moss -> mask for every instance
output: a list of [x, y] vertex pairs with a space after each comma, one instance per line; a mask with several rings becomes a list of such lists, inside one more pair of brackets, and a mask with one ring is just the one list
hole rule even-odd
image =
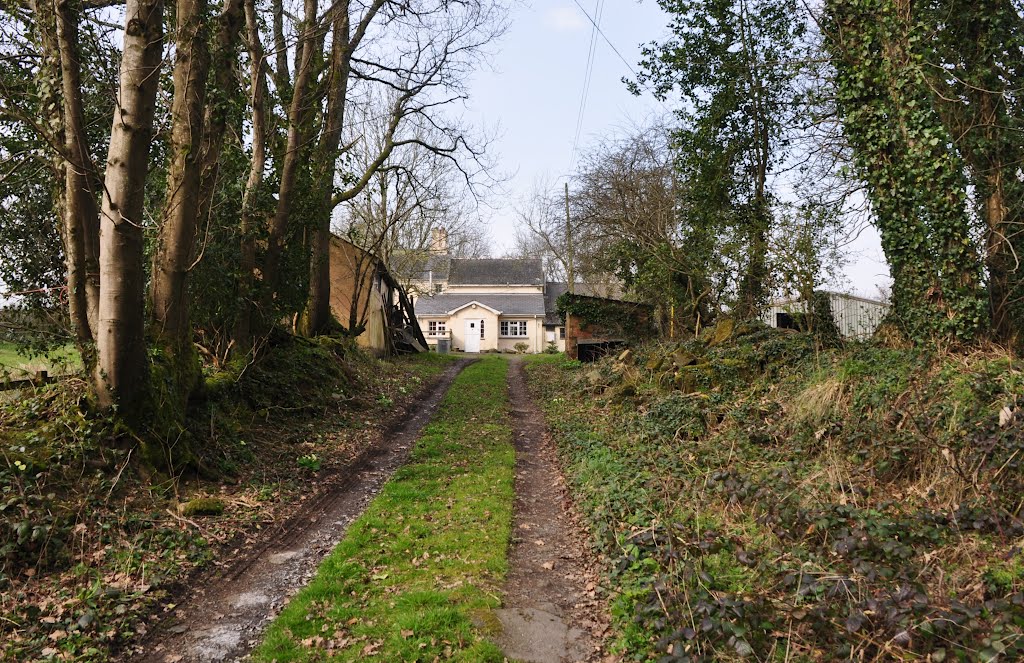
[[1024, 556], [1018, 553], [1008, 560], [1001, 560], [989, 566], [983, 574], [984, 581], [991, 591], [999, 593], [1011, 593], [1020, 591], [1024, 584]]
[[504, 631], [504, 627], [494, 610], [489, 608], [481, 608], [469, 611], [470, 618], [474, 626], [478, 631], [482, 635], [489, 638], [496, 638], [502, 635]]
[[352, 380], [344, 359], [349, 352], [349, 345], [338, 339], [318, 337], [312, 340], [295, 337], [276, 338], [274, 347], [242, 374], [237, 386], [243, 398], [254, 409], [269, 408], [301, 409], [325, 400], [341, 386]]
[[223, 514], [225, 509], [225, 505], [223, 501], [217, 498], [196, 498], [187, 502], [181, 506], [181, 511], [182, 515], [187, 517], [202, 516], [218, 516]]
[[724, 319], [715, 326], [709, 333], [708, 343], [709, 347], [715, 347], [723, 344], [732, 336], [735, 326], [735, 321], [731, 319]]
[[204, 379], [205, 384], [204, 389], [205, 394], [208, 399], [215, 400], [222, 398], [226, 395], [236, 386], [240, 371], [237, 371], [229, 369], [223, 370], [218, 370], [206, 375]]
[[701, 565], [703, 572], [712, 580], [709, 589], [727, 592], [737, 595], [743, 595], [754, 591], [758, 585], [755, 570], [740, 565], [733, 551], [722, 550], [717, 552], [701, 557]]

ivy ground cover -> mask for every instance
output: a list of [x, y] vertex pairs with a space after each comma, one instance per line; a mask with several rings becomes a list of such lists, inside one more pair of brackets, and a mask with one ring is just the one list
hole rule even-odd
[[703, 339], [651, 347], [585, 367], [556, 357], [536, 359], [529, 371], [531, 384], [557, 437], [567, 477], [591, 526], [594, 545], [607, 561], [606, 589], [612, 600], [617, 649], [628, 660], [703, 661], [831, 661], [835, 660], [1010, 661], [1024, 657], [1024, 527], [1019, 519], [1024, 485], [1020, 462], [1024, 440], [1024, 365], [1003, 353], [938, 354], [865, 345], [825, 351], [804, 335], [741, 325], [737, 330], [711, 329]]
[[0, 661], [60, 660], [107, 661], [117, 656], [127, 658], [158, 617], [171, 611], [199, 566], [229, 562], [239, 539], [257, 540], [268, 525], [288, 519], [325, 473], [337, 473], [372, 442], [396, 405], [402, 406], [451, 363], [444, 356], [424, 354], [398, 361], [378, 361], [326, 336], [316, 342], [284, 339], [240, 375], [226, 370], [207, 375], [207, 396], [196, 407], [183, 434], [200, 442], [202, 476], [161, 476], [142, 463], [133, 447], [114, 444], [118, 431], [110, 420], [82, 407], [84, 383], [74, 378], [21, 394], [21, 399], [0, 402]]

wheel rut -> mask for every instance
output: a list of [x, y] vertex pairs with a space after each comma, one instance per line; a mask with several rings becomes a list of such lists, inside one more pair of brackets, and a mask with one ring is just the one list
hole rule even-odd
[[510, 572], [504, 588], [505, 596], [503, 608], [495, 612], [503, 631], [495, 640], [509, 659], [537, 663], [558, 663], [610, 660], [602, 657], [609, 622], [603, 603], [597, 597], [598, 574], [585, 531], [574, 509], [563, 477], [559, 469], [554, 443], [545, 425], [543, 415], [527, 391], [523, 360], [514, 358], [509, 373], [509, 387], [516, 453], [515, 511], [509, 561]]
[[246, 656], [259, 641], [266, 626], [296, 592], [308, 583], [322, 560], [344, 536], [350, 523], [358, 517], [398, 467], [404, 463], [422, 430], [436, 411], [455, 378], [473, 360], [464, 360], [450, 366], [436, 382], [423, 401], [402, 420], [384, 430], [380, 437], [340, 472], [326, 482], [317, 495], [286, 521], [263, 535], [261, 544], [246, 552], [228, 568], [199, 578], [181, 602], [135, 650], [120, 658], [124, 660], [152, 663], [183, 663], [238, 660]]

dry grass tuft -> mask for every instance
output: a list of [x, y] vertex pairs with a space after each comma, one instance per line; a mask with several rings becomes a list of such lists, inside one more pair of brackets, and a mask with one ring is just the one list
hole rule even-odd
[[836, 378], [828, 378], [820, 382], [816, 382], [803, 391], [787, 409], [787, 413], [795, 423], [808, 425], [816, 429], [821, 426], [836, 414], [845, 411], [849, 405], [848, 390], [844, 382]]

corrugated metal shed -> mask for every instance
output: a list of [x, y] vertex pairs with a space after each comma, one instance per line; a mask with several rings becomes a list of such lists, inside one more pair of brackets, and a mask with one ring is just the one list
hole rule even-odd
[[[888, 304], [880, 301], [843, 293], [827, 292], [835, 321], [840, 332], [847, 339], [863, 339], [871, 336], [880, 324], [888, 310]], [[762, 314], [762, 320], [771, 327], [787, 327], [792, 314], [806, 312], [806, 303], [798, 299], [776, 301]]]

